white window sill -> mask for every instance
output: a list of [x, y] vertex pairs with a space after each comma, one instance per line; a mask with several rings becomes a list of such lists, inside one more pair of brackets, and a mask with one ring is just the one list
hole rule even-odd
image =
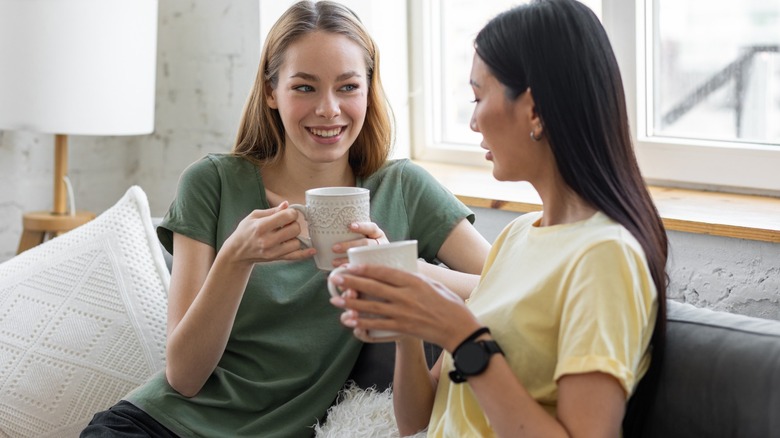
[[[780, 198], [720, 193], [651, 186], [650, 190], [667, 230], [780, 243]], [[474, 167], [433, 162], [415, 161], [426, 169], [463, 202], [470, 207], [489, 208], [520, 213], [542, 210], [541, 199], [530, 184], [515, 182], [499, 182], [492, 178], [491, 168]]]

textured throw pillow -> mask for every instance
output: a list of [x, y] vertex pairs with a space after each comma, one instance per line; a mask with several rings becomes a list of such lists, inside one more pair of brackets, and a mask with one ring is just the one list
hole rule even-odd
[[0, 436], [21, 437], [75, 437], [97, 411], [105, 410], [164, 366], [165, 352], [167, 291], [170, 277], [152, 226], [147, 198], [139, 187], [134, 186], [112, 207], [89, 223], [27, 251], [0, 265]]

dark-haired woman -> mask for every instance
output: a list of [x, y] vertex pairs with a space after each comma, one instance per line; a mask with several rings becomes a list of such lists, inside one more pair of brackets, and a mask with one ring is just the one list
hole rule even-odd
[[[407, 335], [397, 338], [394, 392], [395, 415], [402, 435], [428, 428], [428, 437], [620, 436], [627, 401], [662, 352], [667, 244], [664, 228], [639, 172], [631, 144], [621, 77], [608, 38], [597, 17], [585, 6], [573, 0], [539, 0], [496, 16], [476, 37], [471, 80], [476, 101], [470, 127], [483, 135], [482, 145], [499, 181], [530, 181], [543, 200], [543, 212], [525, 214], [506, 227], [494, 243], [479, 284], [465, 305], [448, 288], [423, 276], [415, 276], [378, 266], [359, 266], [332, 280], [348, 292], [330, 302], [344, 310], [341, 321], [365, 341], [369, 329], [395, 330]], [[446, 351], [429, 372], [422, 356], [422, 339], [441, 345]], [[385, 299], [385, 303], [359, 299], [356, 291]], [[384, 319], [360, 318], [362, 312], [385, 315]]]

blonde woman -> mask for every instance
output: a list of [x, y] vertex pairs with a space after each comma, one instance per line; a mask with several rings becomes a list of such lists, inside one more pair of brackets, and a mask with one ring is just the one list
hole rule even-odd
[[339, 324], [339, 311], [328, 305], [326, 273], [317, 269], [312, 259], [315, 250], [301, 247], [297, 237], [307, 231], [302, 217], [288, 204], [304, 202], [306, 189], [331, 186], [358, 186], [371, 190], [371, 222], [350, 225], [362, 238], [337, 244], [333, 251], [343, 254], [351, 247], [403, 239], [418, 239], [421, 258], [443, 261], [452, 271], [420, 261], [421, 270], [467, 295], [475, 284], [490, 245], [472, 228], [473, 214], [420, 168], [407, 160], [387, 161], [391, 139], [391, 116], [382, 90], [377, 47], [353, 12], [337, 3], [304, 1], [291, 6], [271, 29], [263, 49], [257, 77], [243, 115], [233, 154], [212, 154], [190, 166], [181, 177], [176, 197], [158, 232], [161, 242], [174, 253], [168, 315], [167, 369], [110, 410], [98, 414], [82, 436], [209, 436], [309, 437], [346, 382], [363, 345]]

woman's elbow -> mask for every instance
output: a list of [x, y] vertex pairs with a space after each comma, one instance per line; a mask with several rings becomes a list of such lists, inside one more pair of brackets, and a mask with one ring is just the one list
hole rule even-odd
[[168, 384], [177, 392], [184, 397], [191, 398], [197, 395], [203, 387], [203, 382], [200, 383], [194, 382], [192, 378], [188, 378], [184, 372], [176, 372], [170, 364], [166, 364], [165, 374]]

